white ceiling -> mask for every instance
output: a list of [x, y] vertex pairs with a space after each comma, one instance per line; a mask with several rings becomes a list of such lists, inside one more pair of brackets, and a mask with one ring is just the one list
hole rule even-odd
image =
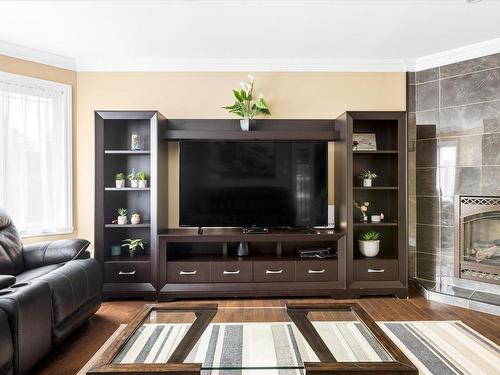
[[500, 1], [488, 0], [470, 4], [464, 0], [425, 0], [294, 1], [278, 0], [256, 1], [237, 1], [188, 0], [178, 1], [0, 1], [0, 53], [33, 59], [83, 70], [317, 70], [388, 71], [426, 68], [435, 63], [470, 55], [500, 52]]

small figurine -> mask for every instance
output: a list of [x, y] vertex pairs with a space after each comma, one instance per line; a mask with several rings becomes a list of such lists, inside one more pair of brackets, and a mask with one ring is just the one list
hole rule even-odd
[[380, 213], [380, 220], [383, 221], [384, 219], [384, 214], [382, 213]]

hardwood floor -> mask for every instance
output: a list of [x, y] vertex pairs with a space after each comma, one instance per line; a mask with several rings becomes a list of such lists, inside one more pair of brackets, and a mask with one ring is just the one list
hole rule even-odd
[[[104, 303], [95, 316], [92, 318], [77, 331], [43, 363], [39, 365], [34, 374], [42, 375], [75, 375], [121, 324], [129, 322], [147, 301], [115, 301]], [[460, 320], [486, 337], [500, 345], [500, 317], [477, 312], [426, 300], [413, 289], [409, 300], [389, 297], [362, 298], [354, 301], [359, 303], [376, 321], [450, 320]], [[226, 299], [224, 300], [212, 300], [208, 302], [215, 302], [224, 307], [268, 307], [279, 306], [285, 301], [291, 301], [300, 302], [306, 299]], [[339, 300], [325, 299], [307, 299], [308, 302], [340, 302]], [[186, 300], [178, 303], [186, 304]]]

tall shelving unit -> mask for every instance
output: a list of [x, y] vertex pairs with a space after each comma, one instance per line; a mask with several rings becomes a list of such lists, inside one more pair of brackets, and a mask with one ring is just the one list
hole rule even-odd
[[[103, 288], [104, 298], [133, 297], [142, 297], [148, 299], [156, 299], [157, 277], [157, 235], [159, 225], [166, 227], [166, 213], [159, 212], [158, 207], [166, 207], [167, 183], [166, 144], [160, 146], [159, 130], [165, 125], [165, 120], [160, 113], [152, 111], [95, 111], [95, 256], [102, 266], [104, 283]], [[128, 174], [132, 169], [145, 172], [148, 177], [148, 186], [144, 188], [131, 188], [127, 180], [126, 188], [115, 188], [115, 174], [120, 173]], [[140, 251], [135, 257], [130, 257], [126, 248], [122, 248], [122, 256], [111, 256], [111, 245], [121, 245], [123, 240], [128, 238], [140, 238], [146, 241], [145, 249]], [[141, 216], [141, 223], [120, 225], [112, 223], [117, 216], [117, 208], [126, 207], [130, 215], [137, 211]], [[141, 141], [141, 151], [130, 151], [130, 139], [133, 132], [139, 134]]]
[[[406, 117], [404, 112], [346, 112], [336, 120], [336, 129], [340, 135], [335, 145], [335, 188], [338, 211], [337, 222], [346, 233], [347, 253], [347, 279], [348, 293], [350, 297], [357, 297], [361, 295], [384, 294], [394, 294], [404, 298], [408, 295], [407, 237], [406, 149]], [[363, 232], [374, 230], [381, 234], [380, 253], [375, 257], [364, 257], [359, 250], [358, 240]], [[357, 151], [352, 148], [353, 133], [375, 133], [377, 145], [377, 151]], [[361, 223], [359, 211], [354, 208], [353, 201], [370, 201], [368, 216], [384, 212], [385, 220], [379, 223]], [[379, 175], [372, 187], [363, 187], [358, 177], [362, 170], [371, 170]]]

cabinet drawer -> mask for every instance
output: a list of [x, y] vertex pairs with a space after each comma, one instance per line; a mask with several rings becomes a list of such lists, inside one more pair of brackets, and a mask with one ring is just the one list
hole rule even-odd
[[291, 281], [295, 281], [295, 263], [292, 261], [257, 261], [253, 263], [253, 280], [256, 282], [270, 282], [277, 281], [275, 282]]
[[336, 281], [338, 278], [337, 260], [320, 260], [316, 261], [296, 261], [296, 281]]
[[210, 262], [211, 272], [211, 282], [252, 282], [252, 262], [241, 261], [239, 262]]
[[107, 261], [104, 265], [104, 282], [111, 283], [150, 283], [150, 263], [148, 262], [139, 263], [129, 262], [113, 262], [107, 263]]
[[174, 283], [188, 283], [209, 282], [209, 266], [208, 262], [167, 262], [167, 281]]
[[383, 281], [398, 280], [398, 260], [388, 260], [366, 259], [362, 259], [360, 260], [354, 260], [353, 274], [354, 280], [367, 281]]

